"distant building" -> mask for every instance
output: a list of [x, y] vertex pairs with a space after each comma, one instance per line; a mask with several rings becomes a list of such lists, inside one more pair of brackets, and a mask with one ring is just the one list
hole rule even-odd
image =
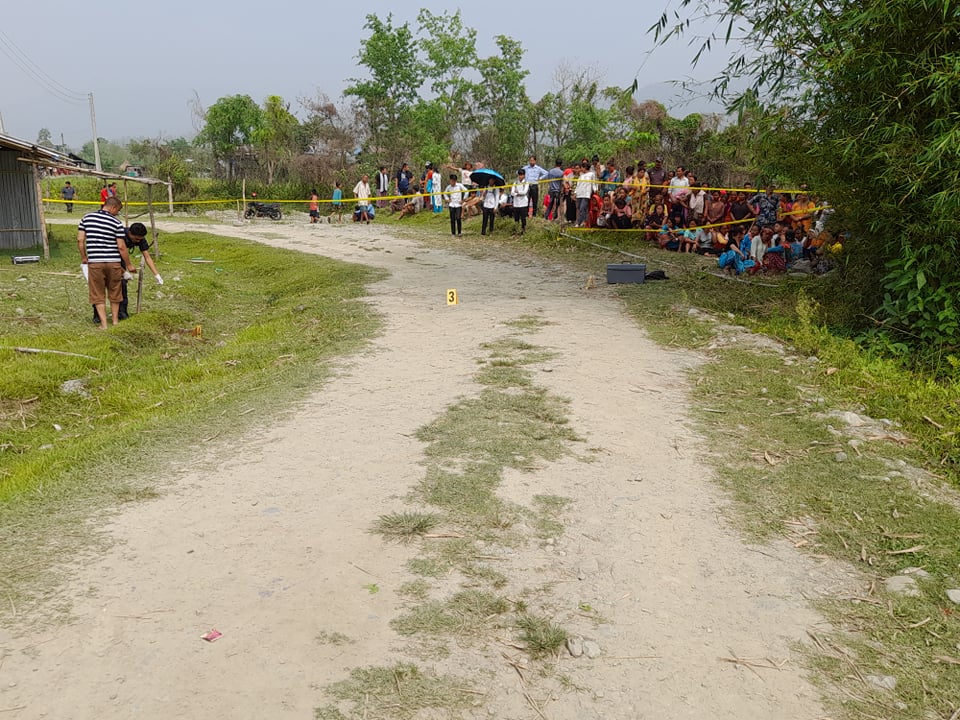
[[34, 248], [45, 244], [46, 231], [42, 216], [38, 166], [22, 159], [65, 165], [77, 164], [69, 156], [5, 134], [0, 134], [0, 249], [11, 250]]

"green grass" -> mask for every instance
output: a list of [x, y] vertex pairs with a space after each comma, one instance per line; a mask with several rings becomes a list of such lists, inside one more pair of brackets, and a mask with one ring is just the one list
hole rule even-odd
[[506, 599], [482, 590], [470, 589], [458, 592], [446, 601], [426, 601], [413, 607], [391, 622], [391, 626], [402, 635], [449, 635], [463, 637], [476, 637], [493, 628], [492, 620], [508, 612], [512, 607]]
[[423, 711], [442, 710], [444, 718], [461, 718], [460, 712], [473, 704], [478, 696], [470, 681], [466, 679], [424, 671], [409, 663], [398, 663], [394, 665], [354, 669], [348, 679], [332, 684], [326, 688], [327, 693], [346, 707], [345, 711], [332, 704], [317, 709], [314, 716], [318, 720], [411, 720], [417, 717], [427, 717]]
[[387, 538], [403, 542], [408, 542], [429, 532], [437, 527], [441, 521], [440, 516], [434, 513], [428, 513], [407, 511], [390, 513], [380, 516], [371, 531]]
[[523, 614], [516, 620], [516, 625], [520, 632], [520, 639], [526, 646], [528, 651], [533, 657], [556, 656], [566, 641], [567, 637], [566, 631], [546, 617]]
[[[28, 600], [31, 590], [57, 582], [50, 563], [61, 553], [78, 551], [90, 538], [89, 516], [124, 501], [149, 499], [158, 493], [153, 474], [163, 463], [190, 455], [287, 405], [327, 376], [329, 359], [357, 350], [378, 328], [377, 318], [358, 299], [377, 274], [363, 267], [271, 248], [244, 241], [195, 233], [165, 234], [159, 266], [167, 284], [158, 287], [150, 276], [144, 282], [143, 312], [104, 332], [95, 327], [76, 253], [75, 229], [53, 226], [50, 262], [14, 267], [0, 261], [0, 341], [0, 439], [0, 565], [6, 567], [0, 587], [10, 600], [0, 604], [0, 613], [10, 614]], [[10, 347], [52, 348], [94, 358], [15, 353]], [[84, 383], [87, 395], [63, 393], [60, 385], [76, 378]], [[197, 255], [215, 261], [209, 264], [189, 263]]]

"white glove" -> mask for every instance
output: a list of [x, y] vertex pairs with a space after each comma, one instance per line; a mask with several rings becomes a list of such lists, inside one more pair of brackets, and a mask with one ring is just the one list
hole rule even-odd
[[128, 281], [132, 280], [133, 279], [133, 275], [128, 271], [124, 271], [123, 276], [123, 280]]
[[86, 282], [89, 278], [88, 265], [87, 263], [82, 263], [81, 266], [81, 270], [83, 277]]
[[164, 283], [163, 279], [159, 273], [154, 276], [156, 280], [159, 285], [163, 285]]

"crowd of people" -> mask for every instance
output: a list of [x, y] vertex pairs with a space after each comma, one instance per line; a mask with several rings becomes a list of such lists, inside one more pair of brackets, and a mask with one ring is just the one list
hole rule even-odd
[[770, 185], [760, 191], [747, 184], [737, 190], [706, 187], [687, 167], [666, 168], [661, 157], [649, 163], [640, 161], [621, 170], [613, 159], [603, 163], [597, 155], [567, 166], [558, 158], [549, 170], [540, 166], [535, 155], [508, 180], [479, 163], [447, 164], [448, 175], [428, 161], [419, 177], [405, 162], [391, 179], [381, 165], [375, 191], [370, 191], [367, 175], [353, 190], [358, 205], [353, 218], [361, 222], [374, 212], [374, 203], [405, 216], [425, 210], [441, 214], [445, 204], [450, 214], [451, 235], [461, 236], [463, 217], [482, 214], [481, 235], [493, 233], [497, 217], [512, 219], [513, 233], [524, 234], [528, 218], [543, 212], [545, 218], [575, 227], [642, 231], [663, 250], [717, 256], [720, 267], [729, 273], [798, 271], [823, 272], [829, 269], [840, 244], [823, 227], [829, 209], [804, 188], [794, 192], [778, 192]]

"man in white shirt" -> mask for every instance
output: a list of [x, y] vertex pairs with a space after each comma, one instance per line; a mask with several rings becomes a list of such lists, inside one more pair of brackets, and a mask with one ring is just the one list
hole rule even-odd
[[464, 193], [468, 190], [458, 179], [458, 173], [451, 173], [449, 176], [449, 183], [444, 191], [448, 196], [448, 205], [450, 216], [451, 235], [458, 237], [462, 236], [462, 206]]
[[590, 168], [589, 162], [583, 161], [581, 164], [581, 172], [576, 181], [575, 190], [575, 195], [577, 202], [577, 227], [585, 227], [589, 214], [589, 203], [594, 192], [596, 192], [596, 176]]
[[517, 234], [517, 229], [518, 223], [521, 223], [520, 235], [525, 233], [528, 210], [530, 185], [526, 180], [526, 172], [524, 168], [519, 168], [517, 175], [517, 180], [512, 186], [510, 191], [513, 201], [515, 228], [513, 234]]
[[369, 207], [370, 191], [369, 180], [368, 175], [364, 174], [353, 190], [360, 212], [360, 219], [367, 224], [369, 224], [368, 207]]
[[689, 181], [686, 176], [686, 172], [684, 166], [679, 166], [676, 170], [676, 175], [670, 181], [670, 188], [669, 192], [671, 199], [675, 200], [682, 190], [689, 188]]

